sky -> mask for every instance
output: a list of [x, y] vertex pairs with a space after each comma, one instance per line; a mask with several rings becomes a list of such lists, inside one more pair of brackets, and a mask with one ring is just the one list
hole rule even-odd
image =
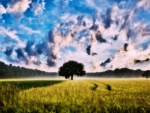
[[8, 64], [12, 64], [16, 66], [21, 66], [34, 69], [38, 69], [46, 71], [53, 72], [58, 71], [59, 67], [63, 65], [63, 63], [70, 60], [74, 60], [78, 62], [83, 63], [87, 72], [100, 72], [108, 70], [113, 70], [119, 68], [139, 69], [144, 70], [150, 70], [150, 0], [0, 0], [0, 60]]

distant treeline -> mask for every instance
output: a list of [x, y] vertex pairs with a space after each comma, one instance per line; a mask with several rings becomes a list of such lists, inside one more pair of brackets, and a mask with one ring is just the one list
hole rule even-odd
[[[4, 64], [6, 63], [0, 62], [0, 78], [22, 78], [39, 77], [54, 77], [58, 76], [58, 73], [54, 72], [48, 72], [42, 71], [35, 69], [28, 69], [23, 67], [17, 66], [12, 66], [12, 64], [8, 65]], [[132, 70], [127, 68], [124, 68], [120, 69], [110, 70], [103, 72], [93, 72], [89, 73], [89, 72], [84, 76], [89, 77], [103, 77], [120, 78], [124, 77], [127, 78], [132, 77], [130, 78], [135, 77], [144, 77], [144, 76], [148, 78], [149, 75], [150, 77], [150, 71], [147, 72], [146, 71], [138, 70]], [[146, 72], [143, 76], [141, 75], [145, 72]]]
[[103, 72], [88, 73], [85, 75], [88, 77], [109, 77], [116, 78], [114, 77], [118, 78], [122, 77], [120, 78], [124, 77], [127, 78], [131, 77], [129, 78], [133, 77], [131, 78], [136, 77], [142, 77], [142, 74], [146, 71], [138, 70], [132, 70], [127, 68], [124, 68], [120, 69], [110, 70]]
[[6, 63], [0, 62], [0, 78], [22, 78], [37, 77], [52, 77], [57, 76], [57, 73], [51, 73], [47, 72], [34, 69], [29, 69], [22, 67], [19, 66], [15, 67], [17, 66], [12, 66], [12, 64], [8, 65], [4, 64]]

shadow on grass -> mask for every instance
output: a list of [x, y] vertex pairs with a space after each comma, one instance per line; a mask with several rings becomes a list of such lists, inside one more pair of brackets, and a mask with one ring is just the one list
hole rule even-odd
[[[112, 89], [111, 85], [103, 83], [99, 83], [105, 85], [107, 90], [109, 91], [113, 90]], [[94, 91], [99, 87], [98, 84], [94, 83], [93, 83], [94, 86], [90, 89]]]
[[95, 85], [90, 89], [94, 91], [98, 88], [98, 84], [92, 83]]
[[22, 90], [33, 88], [41, 87], [50, 86], [63, 82], [65, 81], [59, 80], [34, 80], [32, 81], [4, 81], [0, 82], [0, 86], [1, 85], [5, 86], [9, 84], [13, 86], [15, 86]]

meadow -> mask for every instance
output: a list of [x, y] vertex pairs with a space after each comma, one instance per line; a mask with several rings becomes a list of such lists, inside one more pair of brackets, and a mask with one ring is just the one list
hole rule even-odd
[[0, 113], [150, 113], [150, 79], [98, 79], [96, 80], [67, 80], [63, 81], [59, 80], [39, 80], [33, 81], [35, 80], [25, 81], [0, 81]]

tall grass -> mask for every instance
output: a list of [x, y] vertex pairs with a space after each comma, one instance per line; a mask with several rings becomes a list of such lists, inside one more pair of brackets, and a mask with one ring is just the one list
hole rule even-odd
[[[12, 104], [7, 106], [1, 106], [2, 109], [3, 107], [3, 112], [7, 112], [10, 110], [14, 112], [23, 113], [29, 112], [40, 113], [78, 113], [76, 112], [83, 113], [137, 113], [146, 113], [150, 112], [150, 81], [148, 80], [84, 80], [80, 81], [67, 81], [51, 85], [40, 87], [34, 87], [26, 89], [21, 89], [18, 92], [17, 87], [14, 94], [15, 99], [13, 105]], [[4, 101], [7, 98], [3, 97], [2, 97]], [[13, 98], [10, 97], [11, 102]], [[9, 85], [6, 87], [10, 87]], [[11, 88], [16, 89], [12, 87], [11, 87]]]

